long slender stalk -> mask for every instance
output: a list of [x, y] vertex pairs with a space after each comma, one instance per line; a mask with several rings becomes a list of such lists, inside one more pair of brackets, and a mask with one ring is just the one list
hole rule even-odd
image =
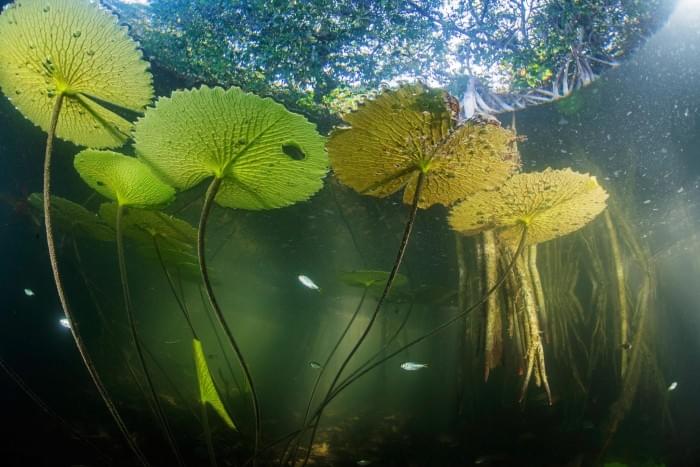
[[149, 372], [139, 337], [136, 329], [136, 325], [133, 313], [128, 280], [124, 250], [123, 239], [123, 229], [122, 222], [124, 206], [120, 204], [117, 209], [116, 222], [116, 238], [118, 262], [125, 310], [127, 316], [133, 342], [150, 393], [157, 418], [166, 438], [170, 448], [179, 466], [184, 467], [185, 463], [180, 454], [173, 435], [159, 399]]
[[[462, 319], [474, 310], [482, 306], [488, 299], [505, 281], [513, 269], [519, 256], [521, 255], [526, 242], [527, 232], [527, 228], [523, 228], [523, 232], [518, 246], [509, 264], [503, 272], [501, 277], [485, 294], [481, 299], [462, 312], [445, 322], [432, 329], [432, 330], [411, 341], [372, 364], [356, 374], [347, 378], [340, 383], [337, 388], [327, 399], [326, 404], [330, 402], [352, 383], [373, 369], [413, 346], [433, 336]], [[321, 409], [320, 407], [312, 417], [313, 418], [319, 416]]]
[[[355, 309], [350, 319], [346, 325], [343, 331], [337, 340], [334, 346], [326, 358], [318, 373], [306, 407], [303, 419], [302, 426], [305, 426], [308, 421], [308, 418], [315, 395], [321, 380], [325, 371], [328, 367], [333, 357], [347, 334], [351, 328], [358, 315], [361, 310], [366, 298], [369, 289], [365, 287], [361, 296], [360, 300]], [[298, 439], [297, 443], [291, 452], [296, 452], [298, 448]]]
[[208, 416], [206, 403], [200, 402], [202, 419], [205, 432], [205, 437], [208, 455], [210, 462], [210, 467], [216, 467], [218, 466], [215, 452], [211, 436], [211, 431], [210, 429]]
[[58, 93], [52, 111], [45, 150], [43, 173], [43, 199], [44, 219], [48, 253], [54, 280], [61, 306], [65, 316], [71, 325], [70, 330], [84, 364], [99, 394], [123, 436], [127, 444], [142, 466], [148, 467], [150, 464], [133, 439], [104, 384], [90, 355], [80, 333], [79, 326], [68, 303], [59, 268], [52, 222], [51, 203], [51, 166], [53, 143], [60, 113], [65, 95]]
[[261, 418], [257, 394], [255, 390], [252, 377], [248, 366], [230, 328], [227, 323], [213, 291], [207, 268], [206, 261], [205, 241], [207, 221], [217, 193], [223, 180], [219, 178], [214, 178], [207, 190], [201, 212], [198, 229], [197, 250], [201, 276], [202, 280], [209, 303], [216, 316], [219, 323], [224, 331], [244, 373], [251, 392], [251, 400], [255, 419], [254, 452], [254, 458], [255, 460], [259, 447]]
[[[416, 217], [420, 198], [425, 181], [426, 175], [422, 170], [419, 174], [409, 215], [399, 249], [393, 266], [382, 294], [368, 323], [360, 337], [341, 365], [334, 378], [324, 400], [321, 405], [321, 411], [327, 404], [326, 400], [335, 388], [337, 383], [343, 372], [354, 356], [368, 335], [389, 293], [402, 262]], [[321, 417], [319, 415], [313, 428], [305, 459], [302, 465], [305, 466], [308, 462], [311, 452], [311, 448]]]
[[177, 291], [173, 280], [164, 261], [157, 237], [153, 237], [153, 241], [159, 263], [163, 272], [172, 294], [178, 305], [187, 323], [193, 338], [199, 340], [199, 339], [195, 330], [189, 313], [184, 303], [180, 298]]
[[[625, 270], [621, 254], [617, 231], [613, 223], [609, 210], [604, 211], [604, 219], [610, 243], [611, 252], [613, 257], [617, 287], [617, 295], [620, 329], [619, 327], [620, 339], [619, 344], [621, 348], [629, 343], [628, 330], [628, 302], [626, 286]], [[624, 351], [620, 351], [620, 375], [623, 379], [627, 370], [628, 358], [628, 353]]]

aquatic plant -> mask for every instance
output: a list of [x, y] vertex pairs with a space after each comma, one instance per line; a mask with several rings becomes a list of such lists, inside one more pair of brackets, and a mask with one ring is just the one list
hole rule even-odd
[[117, 254], [124, 305], [132, 340], [146, 381], [151, 400], [158, 422], [179, 465], [184, 465], [156, 390], [142, 349], [143, 345], [137, 331], [131, 298], [125, 258], [122, 219], [126, 207], [155, 207], [171, 201], [175, 193], [174, 189], [157, 178], [146, 165], [136, 158], [110, 151], [87, 149], [75, 155], [74, 166], [82, 179], [92, 188], [103, 196], [117, 202], [115, 223]]
[[[100, 241], [115, 241], [115, 232], [113, 228], [98, 217], [96, 213], [90, 211], [83, 206], [79, 204], [64, 198], [52, 195], [50, 200], [52, 213], [56, 227], [63, 232], [75, 237], [85, 237], [94, 239]], [[28, 198], [29, 204], [39, 212], [43, 212], [43, 198], [41, 193], [32, 193]]]
[[[384, 289], [364, 330], [340, 366], [330, 385], [321, 407], [325, 406], [348, 365], [370, 332], [390, 291], [407, 247], [418, 209], [440, 204], [447, 206], [477, 191], [495, 189], [520, 166], [513, 145], [515, 136], [496, 122], [468, 121], [458, 126], [451, 98], [445, 91], [430, 89], [419, 83], [385, 91], [375, 98], [360, 105], [356, 111], [343, 116], [349, 127], [339, 128], [332, 133], [327, 147], [334, 173], [340, 182], [360, 193], [383, 198], [403, 190], [403, 201], [411, 206], [398, 252]], [[310, 434], [312, 442], [320, 420], [320, 413]], [[307, 449], [307, 460], [311, 450]]]
[[128, 119], [121, 116], [121, 111], [140, 112], [151, 100], [153, 93], [148, 66], [124, 27], [119, 26], [115, 16], [89, 0], [56, 0], [49, 4], [40, 0], [22, 0], [8, 5], [0, 16], [0, 88], [22, 114], [47, 132], [44, 160], [43, 185], [45, 229], [50, 262], [60, 302], [66, 318], [72, 323], [71, 332], [85, 366], [99, 393], [129, 446], [143, 466], [149, 464], [128, 432], [90, 357], [66, 298], [59, 270], [54, 238], [50, 205], [51, 179], [51, 160], [54, 136], [82, 145], [105, 147], [121, 145], [127, 138], [131, 125]]
[[280, 208], [308, 199], [321, 188], [328, 164], [322, 138], [304, 117], [292, 113], [270, 99], [264, 99], [236, 88], [227, 89], [203, 87], [198, 89], [174, 92], [170, 97], [160, 99], [136, 124], [134, 138], [137, 153], [161, 178], [180, 190], [192, 188], [206, 179], [212, 179], [206, 193], [199, 222], [197, 249], [202, 279], [210, 305], [241, 365], [250, 388], [255, 421], [255, 452], [257, 453], [260, 434], [260, 413], [258, 400], [250, 370], [216, 299], [209, 277], [206, 260], [205, 242], [207, 222], [214, 202], [224, 207], [254, 210]]
[[[450, 211], [449, 222], [451, 227], [462, 234], [469, 235], [495, 229], [499, 240], [506, 248], [504, 254], [510, 256], [523, 232], [527, 232], [526, 245], [532, 246], [574, 232], [588, 223], [605, 209], [608, 195], [593, 176], [574, 172], [570, 169], [558, 170], [547, 169], [542, 172], [516, 174], [497, 191], [475, 193], [458, 204]], [[526, 370], [521, 392], [521, 400], [524, 398], [534, 369], [537, 369], [536, 378], [544, 387], [551, 404], [552, 399], [546, 374], [543, 345], [541, 340], [537, 301], [535, 287], [525, 259], [521, 257], [513, 257], [511, 261], [515, 261], [514, 273], [520, 286], [525, 310], [526, 325], [524, 329]], [[493, 361], [487, 360], [487, 370], [493, 365]], [[490, 333], [498, 332], [491, 328]]]

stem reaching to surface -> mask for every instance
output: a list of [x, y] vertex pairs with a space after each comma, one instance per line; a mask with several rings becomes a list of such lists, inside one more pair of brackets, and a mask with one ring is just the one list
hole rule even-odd
[[149, 372], [139, 337], [137, 333], [135, 319], [133, 314], [125, 258], [123, 240], [123, 230], [122, 221], [124, 210], [124, 206], [120, 204], [117, 209], [116, 222], [116, 239], [118, 262], [125, 310], [127, 317], [132, 339], [148, 388], [153, 403], [154, 411], [172, 452], [179, 466], [183, 467], [185, 464], [181, 456], [159, 399]]
[[257, 395], [254, 386], [251, 374], [248, 366], [230, 328], [227, 323], [213, 291], [206, 263], [205, 239], [207, 222], [217, 193], [223, 180], [219, 178], [214, 178], [207, 190], [201, 212], [198, 229], [197, 249], [200, 271], [205, 291], [207, 297], [211, 308], [214, 312], [221, 327], [224, 331], [244, 373], [249, 388], [251, 392], [251, 400], [255, 419], [254, 450], [254, 466], [259, 446], [261, 423], [261, 419]]
[[343, 362], [335, 376], [319, 409], [319, 414], [314, 425], [303, 466], [307, 464], [311, 453], [311, 449], [320, 420], [323, 409], [327, 404], [329, 396], [335, 388], [344, 371], [368, 335], [376, 320], [384, 302], [386, 300], [402, 262], [416, 217], [419, 203], [426, 177], [425, 172], [420, 171], [416, 186], [409, 216], [405, 228], [401, 243], [393, 266], [382, 294], [377, 302], [376, 308], [363, 332], [353, 348]]
[[488, 299], [505, 281], [508, 276], [515, 266], [517, 258], [521, 255], [526, 242], [527, 230], [528, 229], [524, 228], [519, 245], [510, 263], [500, 278], [486, 293], [480, 300], [462, 312], [423, 335], [413, 340], [369, 366], [355, 375], [343, 381], [333, 393], [329, 401], [336, 397], [339, 393], [363, 375], [390, 359], [411, 347], [429, 338], [462, 319], [475, 309], [481, 307]]
[[84, 364], [99, 394], [124, 438], [127, 444], [142, 466], [148, 467], [150, 464], [133, 439], [104, 384], [81, 336], [78, 323], [68, 303], [59, 268], [52, 222], [51, 201], [51, 166], [53, 143], [60, 113], [65, 96], [60, 92], [56, 97], [52, 111], [45, 150], [43, 173], [43, 202], [45, 229], [49, 259], [60, 303], [65, 316], [69, 320], [71, 333]]
[[[347, 334], [351, 328], [356, 318], [361, 310], [366, 298], [368, 291], [368, 287], [365, 287], [362, 294], [359, 302], [345, 328], [336, 342], [320, 369], [317, 376], [306, 407], [303, 419], [302, 426], [306, 426], [308, 419], [316, 392], [323, 376], [333, 357]], [[299, 446], [299, 438], [298, 437], [292, 452], [296, 453]], [[294, 442], [293, 438], [288, 445], [288, 447]], [[287, 448], [285, 452], [289, 449]]]
[[159, 263], [166, 279], [172, 294], [178, 305], [187, 323], [193, 338], [199, 340], [199, 339], [192, 323], [189, 312], [184, 302], [180, 297], [177, 291], [173, 280], [164, 260], [157, 237], [153, 236], [153, 241]]

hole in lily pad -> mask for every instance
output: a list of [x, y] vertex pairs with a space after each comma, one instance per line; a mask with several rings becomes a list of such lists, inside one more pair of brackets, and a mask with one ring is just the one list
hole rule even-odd
[[282, 150], [284, 154], [295, 160], [305, 160], [306, 156], [302, 149], [298, 145], [294, 143], [287, 143], [282, 146]]

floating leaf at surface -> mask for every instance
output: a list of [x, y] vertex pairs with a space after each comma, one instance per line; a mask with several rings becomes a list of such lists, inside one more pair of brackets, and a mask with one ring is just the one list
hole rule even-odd
[[92, 188], [107, 198], [117, 201], [119, 205], [139, 207], [163, 205], [168, 202], [174, 197], [175, 191], [172, 187], [161, 181], [151, 170], [148, 166], [138, 159], [110, 151], [101, 151], [89, 149], [82, 151], [74, 157], [74, 165], [83, 180]]
[[201, 342], [197, 339], [193, 339], [193, 350], [199, 390], [200, 403], [205, 404], [210, 404], [214, 411], [219, 415], [226, 425], [235, 430], [237, 429], [231, 417], [223, 404], [218, 392], [215, 386], [203, 351]]
[[575, 172], [569, 169], [559, 170], [547, 169], [542, 172], [516, 174], [497, 191], [476, 193], [453, 208], [449, 217], [449, 223], [453, 229], [467, 235], [494, 228], [500, 229], [500, 237], [512, 246], [517, 245], [522, 234], [523, 227], [527, 226], [527, 245], [535, 244], [566, 235], [583, 227], [605, 209], [608, 195], [593, 176]]
[[58, 137], [82, 145], [94, 147], [114, 147], [124, 144], [131, 130], [131, 123], [115, 110], [119, 107], [135, 112], [141, 112], [153, 97], [152, 80], [148, 67], [136, 45], [127, 35], [127, 29], [119, 25], [116, 17], [91, 0], [18, 0], [6, 7], [0, 17], [0, 87], [13, 104], [32, 122], [47, 130], [57, 94], [63, 93], [65, 97], [60, 114], [56, 133]]
[[268, 98], [264, 99], [236, 88], [225, 89], [204, 87], [198, 89], [174, 92], [169, 98], [162, 98], [136, 124], [134, 136], [138, 155], [145, 161], [164, 179], [180, 190], [191, 188], [207, 178], [214, 177], [224, 179], [216, 197], [216, 203], [226, 207], [256, 210], [283, 207], [309, 198], [321, 188], [328, 164], [323, 139], [312, 124], [302, 116], [289, 112], [281, 105]]
[[335, 130], [328, 143], [329, 155], [334, 172], [342, 183], [361, 193], [384, 198], [405, 187], [404, 202], [411, 204], [420, 172], [426, 173], [425, 183], [419, 200], [419, 207], [426, 208], [434, 204], [450, 205], [462, 198], [479, 190], [493, 189], [510, 176], [520, 165], [513, 143], [516, 135], [496, 124], [470, 121], [454, 130], [452, 116], [446, 104], [447, 93], [414, 84], [387, 91], [342, 118], [352, 126]]
[[[83, 236], [95, 239], [101, 241], [115, 241], [115, 232], [113, 228], [100, 220], [96, 213], [91, 212], [81, 205], [60, 197], [51, 196], [51, 207], [54, 222], [59, 229], [74, 236]], [[42, 195], [38, 193], [32, 193], [28, 199], [29, 204], [39, 212], [43, 212], [43, 202]]]

